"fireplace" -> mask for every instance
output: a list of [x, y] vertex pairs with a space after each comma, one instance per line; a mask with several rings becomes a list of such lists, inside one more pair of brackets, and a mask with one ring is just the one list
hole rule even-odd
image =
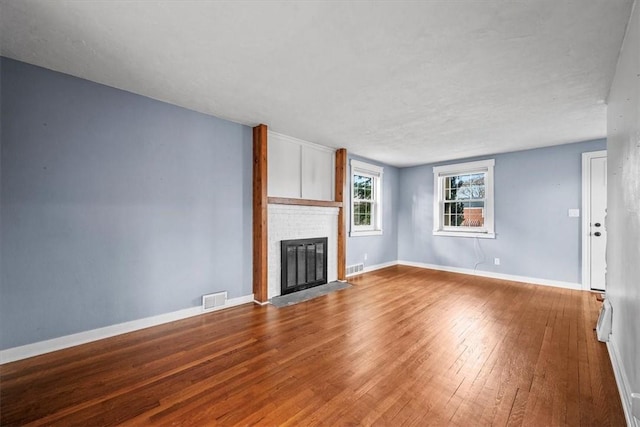
[[268, 211], [268, 299], [282, 295], [282, 241], [297, 239], [307, 239], [320, 236], [329, 238], [325, 250], [327, 254], [327, 271], [326, 278], [328, 283], [337, 280], [337, 247], [338, 215], [339, 211], [337, 207], [285, 205], [269, 203]]
[[327, 255], [328, 237], [321, 238], [286, 240], [281, 241], [281, 295], [287, 294], [304, 289], [309, 288], [327, 283]]

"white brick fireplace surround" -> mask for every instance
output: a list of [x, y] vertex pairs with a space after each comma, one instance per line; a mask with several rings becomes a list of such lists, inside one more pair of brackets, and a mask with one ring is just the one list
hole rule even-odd
[[280, 241], [285, 240], [322, 237], [328, 237], [327, 275], [328, 283], [337, 280], [337, 225], [339, 208], [335, 207], [328, 207], [270, 204], [268, 204], [268, 298], [272, 298], [281, 294], [281, 264]]

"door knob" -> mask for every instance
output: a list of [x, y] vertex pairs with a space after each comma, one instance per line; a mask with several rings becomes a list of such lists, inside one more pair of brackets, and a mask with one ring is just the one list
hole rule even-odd
[[601, 236], [601, 233], [599, 232], [595, 232], [594, 234], [597, 238], [597, 236]]
[[601, 223], [595, 223], [595, 225], [594, 223], [595, 227], [600, 227], [601, 225]]

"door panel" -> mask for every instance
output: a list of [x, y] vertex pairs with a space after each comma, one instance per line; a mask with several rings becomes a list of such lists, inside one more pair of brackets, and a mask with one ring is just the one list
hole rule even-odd
[[605, 290], [606, 260], [606, 219], [607, 193], [607, 157], [597, 157], [590, 160], [590, 168], [591, 172], [590, 181], [590, 223], [589, 228], [590, 250], [590, 277], [591, 289]]

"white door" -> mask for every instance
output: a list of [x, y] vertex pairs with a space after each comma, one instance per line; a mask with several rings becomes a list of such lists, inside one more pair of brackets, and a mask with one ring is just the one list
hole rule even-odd
[[586, 259], [588, 265], [583, 267], [583, 272], [587, 274], [586, 281], [592, 290], [605, 290], [606, 262], [606, 225], [607, 189], [607, 161], [606, 152], [597, 152], [593, 153], [583, 153], [588, 155], [588, 165], [583, 160], [583, 165], [587, 166], [588, 174], [586, 178], [588, 197], [584, 221], [585, 241], [588, 251]]

